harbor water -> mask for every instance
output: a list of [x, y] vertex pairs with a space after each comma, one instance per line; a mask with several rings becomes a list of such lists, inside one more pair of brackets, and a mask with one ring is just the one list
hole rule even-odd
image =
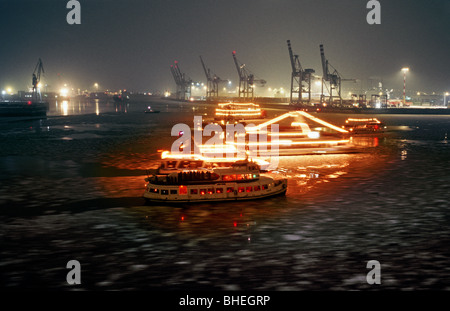
[[[279, 162], [280, 173], [289, 177], [287, 196], [254, 201], [196, 204], [177, 206], [145, 203], [142, 197], [147, 169], [157, 165], [161, 150], [169, 150], [176, 137], [171, 137], [171, 127], [178, 123], [193, 125], [194, 116], [211, 117], [215, 107], [206, 104], [186, 103], [156, 99], [151, 101], [122, 103], [73, 100], [62, 102], [51, 102], [47, 119], [31, 121], [0, 123], [0, 287], [16, 289], [35, 288], [57, 290], [287, 290], [450, 290], [450, 210], [448, 201], [450, 197], [450, 116], [424, 115], [374, 115], [386, 124], [386, 133], [352, 138], [358, 152], [282, 157]], [[67, 262], [77, 260], [81, 265], [81, 285], [67, 284]], [[381, 268], [381, 284], [369, 284], [367, 262], [377, 260]], [[317, 117], [339, 126], [350, 116], [337, 113], [316, 113]], [[280, 115], [286, 110], [274, 108], [267, 110], [269, 117]], [[161, 113], [147, 114], [143, 112], [149, 105]]]

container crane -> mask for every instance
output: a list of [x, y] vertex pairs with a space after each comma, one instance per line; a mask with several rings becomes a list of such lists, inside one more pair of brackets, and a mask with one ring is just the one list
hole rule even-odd
[[206, 98], [209, 99], [214, 97], [218, 97], [219, 91], [219, 83], [223, 82], [227, 82], [227, 80], [223, 80], [215, 74], [212, 76], [209, 68], [207, 68], [201, 56], [200, 57], [201, 63], [207, 79], [207, 83]]
[[41, 87], [39, 85], [40, 81], [41, 73], [44, 73], [44, 69], [43, 64], [41, 58], [39, 58], [38, 62], [32, 75], [32, 98], [37, 100], [39, 94], [39, 100], [41, 100], [41, 96], [39, 88]]
[[254, 74], [249, 71], [244, 64], [240, 64], [236, 57], [236, 51], [233, 51], [232, 53], [235, 65], [238, 72], [239, 80], [239, 97], [248, 98], [254, 99], [254, 92], [255, 82], [262, 86], [266, 85], [266, 81], [262, 79], [255, 79]]
[[[292, 68], [291, 78], [290, 105], [296, 104], [311, 103], [311, 81], [312, 75], [316, 72], [312, 69], [303, 69], [299, 60], [298, 55], [294, 55], [292, 49], [291, 45], [290, 40], [287, 40], [288, 49]], [[297, 101], [294, 103], [293, 96], [295, 94], [297, 94]], [[303, 97], [304, 93], [306, 93], [308, 98], [305, 102]], [[307, 85], [302, 85], [304, 81]]]
[[170, 66], [171, 71], [177, 86], [176, 98], [178, 99], [185, 100], [190, 98], [191, 92], [191, 87], [192, 81], [190, 78], [186, 78], [185, 74], [181, 72], [181, 71], [176, 60], [174, 63], [175, 64]]
[[[321, 43], [320, 49], [323, 73], [322, 82], [321, 102], [325, 102], [324, 87], [328, 88], [324, 82], [328, 82], [329, 88], [328, 87], [329, 95], [329, 101], [330, 105], [334, 100], [334, 97], [338, 97], [340, 105], [341, 103], [342, 105], [341, 85], [343, 81], [347, 81], [356, 82], [356, 79], [343, 79], [340, 74], [333, 66], [329, 64], [329, 61], [325, 57], [323, 45]], [[332, 94], [334, 89], [337, 93], [337, 95]], [[334, 71], [330, 72], [330, 67]]]

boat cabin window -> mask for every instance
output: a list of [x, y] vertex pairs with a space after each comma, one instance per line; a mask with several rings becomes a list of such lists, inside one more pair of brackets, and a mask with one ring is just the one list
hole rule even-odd
[[191, 161], [189, 165], [189, 168], [193, 169], [202, 167], [203, 166], [203, 162], [201, 161]]
[[266, 184], [264, 185], [262, 185], [262, 190], [267, 190], [268, 189], [268, 185]]
[[227, 193], [231, 193], [234, 192], [234, 187], [227, 187]]
[[206, 193], [206, 189], [200, 189], [200, 195], [205, 195]]
[[186, 195], [187, 193], [187, 187], [182, 185], [180, 185], [179, 188], [179, 194], [182, 195]]
[[208, 188], [207, 194], [208, 193], [209, 194], [213, 194], [214, 192], [214, 188]]
[[175, 189], [171, 189], [170, 192], [171, 196], [173, 194], [177, 195], [175, 194], [178, 194], [178, 191]]
[[231, 181], [236, 180], [236, 175], [223, 175], [222, 178], [223, 181]]
[[178, 168], [187, 168], [185, 169], [192, 168], [197, 168], [202, 166], [202, 161], [195, 161], [183, 160], [185, 161], [180, 161]]
[[248, 186], [247, 188], [246, 186], [246, 192], [252, 192], [253, 188], [252, 186]]
[[166, 161], [168, 162], [163, 163], [165, 162], [162, 163], [162, 167], [169, 168], [176, 168], [177, 161]]
[[259, 186], [254, 186], [254, 191], [260, 191], [260, 186], [258, 185]]
[[191, 189], [190, 192], [191, 195], [195, 195], [198, 194], [198, 189]]
[[161, 194], [164, 195], [168, 195], [169, 194], [169, 190], [165, 189], [161, 189]]
[[223, 188], [216, 188], [216, 193], [220, 193], [218, 194], [223, 193]]
[[151, 188], [149, 191], [149, 192], [154, 193], [159, 193], [159, 190], [156, 188]]
[[245, 192], [245, 187], [238, 187], [238, 192], [241, 193]]

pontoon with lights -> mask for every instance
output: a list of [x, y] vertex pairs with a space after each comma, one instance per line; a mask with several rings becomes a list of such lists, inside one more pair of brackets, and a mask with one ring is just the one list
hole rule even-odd
[[345, 123], [346, 124], [341, 127], [343, 128], [354, 134], [359, 134], [378, 133], [383, 132], [385, 127], [383, 123], [376, 118], [348, 118], [345, 122]]

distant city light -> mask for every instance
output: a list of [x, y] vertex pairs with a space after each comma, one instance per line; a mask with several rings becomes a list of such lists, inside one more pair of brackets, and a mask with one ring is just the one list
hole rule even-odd
[[403, 82], [404, 82], [403, 89], [403, 105], [406, 105], [406, 74], [409, 70], [409, 68], [408, 67], [404, 67], [403, 69], [402, 67], [403, 77], [404, 77]]
[[64, 88], [60, 89], [60, 95], [65, 97], [66, 96], [68, 95], [68, 89], [67, 88]]

